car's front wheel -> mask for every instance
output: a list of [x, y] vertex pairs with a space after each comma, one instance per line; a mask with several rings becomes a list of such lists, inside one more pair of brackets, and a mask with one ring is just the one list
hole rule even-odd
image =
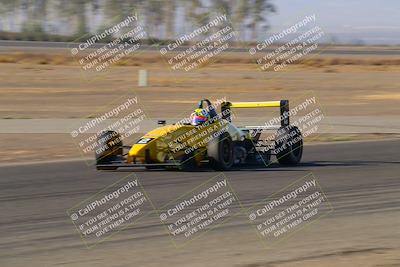
[[95, 152], [96, 164], [96, 170], [114, 170], [118, 167], [110, 166], [98, 166], [101, 165], [105, 165], [109, 163], [113, 160], [117, 160], [119, 156], [123, 155], [123, 146], [122, 142], [121, 137], [117, 132], [113, 131], [105, 131], [101, 132], [97, 138], [97, 144]]

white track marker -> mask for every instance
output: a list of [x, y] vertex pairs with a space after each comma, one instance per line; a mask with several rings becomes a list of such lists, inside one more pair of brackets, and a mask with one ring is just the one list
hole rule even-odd
[[140, 87], [146, 87], [147, 85], [147, 70], [141, 69], [143, 70], [139, 70], [139, 74], [138, 85]]

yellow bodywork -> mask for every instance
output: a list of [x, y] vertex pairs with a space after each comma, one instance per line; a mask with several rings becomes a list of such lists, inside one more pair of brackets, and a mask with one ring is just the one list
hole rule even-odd
[[198, 126], [178, 124], [174, 125], [168, 125], [154, 129], [146, 134], [135, 144], [131, 148], [127, 157], [127, 162], [130, 163], [136, 162], [145, 163], [146, 150], [149, 150], [149, 160], [154, 163], [162, 163], [168, 160], [180, 160], [186, 155], [193, 155], [197, 163], [204, 159], [206, 155], [206, 148], [209, 141], [218, 133], [227, 130], [228, 124], [226, 121], [218, 121], [214, 123]]
[[266, 101], [262, 102], [234, 102], [230, 103], [229, 107], [232, 108], [257, 108], [276, 107], [280, 107], [281, 105], [281, 101]]

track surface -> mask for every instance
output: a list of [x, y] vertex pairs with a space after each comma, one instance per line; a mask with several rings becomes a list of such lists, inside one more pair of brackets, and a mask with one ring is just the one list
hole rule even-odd
[[[0, 48], [24, 49], [22, 48], [31, 49], [47, 49], [52, 48], [65, 49], [69, 49], [79, 44], [74, 43], [62, 42], [52, 42], [30, 41], [14, 41], [0, 40]], [[343, 55], [399, 55], [400, 51], [396, 48], [380, 49], [356, 50], [358, 49], [329, 49], [329, 47], [320, 50], [316, 50], [311, 52], [311, 54]], [[140, 47], [140, 50], [147, 51], [158, 51], [164, 46], [156, 46], [144, 45]], [[224, 51], [229, 52], [247, 52], [250, 50], [247, 48], [229, 48]], [[90, 47], [95, 48], [101, 48], [105, 44], [95, 44]], [[182, 51], [188, 48], [185, 47], [178, 47], [175, 51]], [[264, 49], [263, 52], [271, 52], [275, 49]]]
[[[182, 249], [177, 249], [172, 245], [166, 232], [155, 217], [143, 224], [130, 227], [118, 233], [108, 240], [91, 249], [86, 249], [65, 211], [131, 172], [124, 171], [114, 172], [98, 172], [87, 166], [84, 161], [8, 166], [0, 167], [0, 236], [0, 266], [212, 266], [293, 266], [301, 266], [300, 262], [315, 261], [319, 262], [331, 258], [337, 263], [335, 257], [365, 256], [398, 254], [400, 239], [398, 222], [400, 218], [400, 162], [399, 157], [400, 141], [379, 141], [364, 143], [346, 143], [306, 146], [302, 166], [282, 168], [276, 165], [265, 169], [253, 169], [225, 172], [242, 203], [252, 205], [301, 177], [311, 172], [317, 177], [334, 209], [328, 216], [309, 226], [281, 244], [269, 250], [265, 250], [245, 217], [239, 217], [204, 235]], [[136, 174], [155, 206], [159, 207], [218, 174], [210, 169], [199, 172], [140, 171]], [[400, 266], [400, 257], [388, 258], [390, 266]], [[342, 263], [337, 266], [352, 266]], [[304, 266], [314, 266], [308, 263]]]

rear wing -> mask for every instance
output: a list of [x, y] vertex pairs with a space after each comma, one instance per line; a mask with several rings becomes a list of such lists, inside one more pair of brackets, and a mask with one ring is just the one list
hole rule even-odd
[[289, 126], [289, 100], [282, 100], [278, 101], [274, 101], [256, 102], [225, 102], [221, 104], [221, 108], [222, 118], [227, 120], [231, 123], [231, 114], [230, 110], [233, 108], [264, 108], [279, 107], [280, 109], [280, 115], [281, 125], [282, 127]]

